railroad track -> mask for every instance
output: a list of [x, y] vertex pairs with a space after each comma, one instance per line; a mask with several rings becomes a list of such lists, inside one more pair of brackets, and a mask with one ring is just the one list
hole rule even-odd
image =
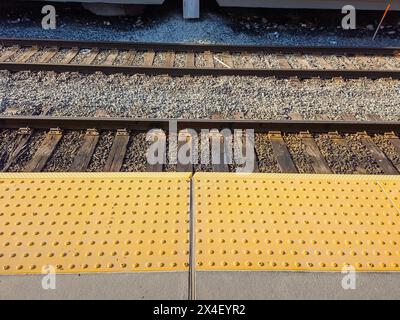
[[0, 68], [15, 72], [28, 70], [36, 71], [74, 72], [87, 73], [102, 72], [108, 74], [116, 73], [182, 76], [188, 75], [199, 76], [205, 75], [218, 76], [253, 76], [287, 78], [291, 77], [306, 78], [330, 78], [339, 77], [351, 79], [365, 77], [373, 79], [382, 78], [400, 79], [400, 48], [346, 47], [311, 47], [289, 46], [264, 46], [188, 44], [137, 43], [46, 40], [0, 39]]
[[[343, 116], [344, 120], [332, 121], [322, 118], [316, 121], [301, 120], [299, 115], [293, 114], [291, 120], [274, 121], [252, 120], [178, 120], [173, 122], [168, 120], [110, 118], [61, 118], [36, 116], [30, 117], [0, 116], [0, 171], [16, 172], [65, 171], [83, 172], [88, 171], [150, 171], [154, 172], [169, 171], [189, 172], [200, 171], [226, 172], [235, 170], [247, 163], [240, 161], [253, 150], [255, 155], [250, 172], [315, 173], [345, 173], [398, 174], [400, 166], [400, 122], [383, 121], [377, 116], [370, 116], [370, 121], [358, 121], [351, 115]], [[209, 163], [199, 164], [195, 160], [184, 163], [171, 164], [155, 163], [149, 165], [146, 156], [147, 147], [156, 141], [164, 142], [169, 150], [165, 149], [165, 155], [170, 153], [171, 135], [168, 134], [172, 122], [178, 128], [176, 151], [180, 151], [186, 143], [199, 153], [205, 150], [209, 157]], [[249, 133], [252, 128], [255, 133], [254, 138], [244, 139], [245, 133]], [[196, 132], [203, 140], [192, 140]], [[227, 156], [231, 147], [233, 151], [229, 158]], [[151, 134], [146, 138], [146, 133], [153, 129]]]

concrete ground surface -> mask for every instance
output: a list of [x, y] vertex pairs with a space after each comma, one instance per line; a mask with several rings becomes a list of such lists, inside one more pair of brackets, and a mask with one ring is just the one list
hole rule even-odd
[[[356, 290], [343, 290], [342, 285], [342, 280], [345, 275], [340, 273], [300, 272], [267, 272], [261, 271], [227, 272], [204, 271], [196, 273], [196, 300], [214, 300], [221, 299], [226, 300], [281, 299], [396, 299], [400, 299], [400, 273], [356, 273]], [[129, 299], [138, 300], [142, 299], [151, 300], [186, 300], [188, 296], [188, 284], [189, 276], [188, 272], [170, 272], [160, 273], [97, 274], [67, 275], [58, 275], [56, 279], [56, 290], [43, 290], [42, 285], [43, 276], [39, 275], [31, 276], [0, 276], [0, 300], [17, 299], [55, 299], [59, 300], [78, 299]]]
[[359, 299], [400, 299], [400, 273], [356, 273], [356, 290], [344, 290], [342, 286], [342, 279], [347, 275], [342, 273], [302, 272], [263, 272], [265, 271], [225, 272], [206, 271], [197, 273], [196, 283], [197, 287], [197, 299], [225, 299], [229, 300], [236, 299], [270, 299], [274, 300], [281, 299], [338, 299], [342, 300]]
[[58, 300], [83, 300], [100, 299], [125, 300], [129, 299], [136, 300], [183, 300], [188, 298], [188, 272], [151, 272], [147, 273], [104, 274], [56, 275], [56, 290], [44, 290], [42, 287], [42, 280], [44, 276], [40, 275], [24, 276], [0, 276], [0, 300], [18, 299], [27, 300], [39, 300], [43, 299]]

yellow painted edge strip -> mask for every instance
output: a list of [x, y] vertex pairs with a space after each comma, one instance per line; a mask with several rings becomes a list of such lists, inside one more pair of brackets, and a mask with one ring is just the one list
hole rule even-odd
[[334, 174], [296, 174], [274, 173], [253, 173], [249, 174], [243, 173], [211, 173], [201, 172], [193, 174], [191, 173], [165, 172], [114, 172], [116, 173], [92, 172], [77, 173], [71, 172], [43, 172], [39, 173], [0, 173], [0, 179], [36, 179], [73, 178], [99, 178], [97, 179], [106, 178], [169, 178], [167, 177], [186, 179], [194, 178], [201, 179], [207, 178], [220, 179], [263, 179], [308, 180], [346, 180], [353, 181], [357, 180], [364, 181], [400, 181], [400, 175], [358, 175], [350, 174], [346, 175]]
[[121, 178], [125, 179], [130, 178], [157, 178], [164, 179], [166, 178], [189, 179], [192, 177], [192, 173], [163, 172], [143, 172], [139, 173], [133, 172], [124, 172], [106, 173], [100, 172], [90, 173], [56, 172], [52, 173], [48, 172], [44, 173], [0, 173], [0, 179], [56, 179], [90, 179], [88, 178], [97, 179], [104, 179]]
[[202, 173], [195, 173], [193, 178], [198, 179], [212, 178], [213, 179], [250, 179], [287, 180], [337, 180], [344, 181], [342, 180], [355, 181], [369, 181], [373, 182], [380, 181], [400, 181], [400, 175], [366, 175], [344, 174], [300, 174], [270, 173], [236, 173], [232, 172], [228, 173], [208, 173], [204, 172]]

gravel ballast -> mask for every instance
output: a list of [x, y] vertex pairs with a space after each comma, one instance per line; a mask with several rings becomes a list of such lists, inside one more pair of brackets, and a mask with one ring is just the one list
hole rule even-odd
[[307, 155], [306, 150], [306, 146], [302, 141], [299, 135], [289, 134], [284, 137], [284, 140], [287, 146], [293, 160], [297, 168], [299, 173], [315, 173], [312, 164], [312, 158]]
[[361, 135], [350, 135], [346, 136], [346, 140], [347, 144], [351, 149], [353, 153], [357, 158], [356, 160], [359, 164], [359, 168], [363, 168], [360, 170], [365, 170], [369, 174], [381, 174], [384, 172], [380, 168], [378, 164], [370, 153], [368, 149], [364, 146], [361, 140]]
[[73, 162], [76, 155], [83, 141], [84, 133], [85, 132], [74, 131], [70, 132], [65, 132], [62, 137], [57, 147], [52, 156], [47, 163], [43, 171], [52, 172], [67, 171], [70, 167]]
[[109, 153], [111, 149], [115, 133], [111, 132], [102, 132], [100, 135], [99, 141], [97, 145], [87, 171], [92, 172], [101, 172], [103, 169], [107, 160]]
[[4, 168], [8, 159], [8, 156], [12, 150], [13, 146], [13, 143], [17, 135], [17, 131], [13, 130], [1, 130], [0, 133], [0, 170]]
[[255, 134], [255, 149], [258, 161], [259, 173], [268, 173], [279, 172], [280, 170], [277, 163], [272, 147], [267, 134]]
[[373, 139], [376, 145], [384, 152], [387, 157], [400, 172], [400, 155], [396, 150], [392, 143], [388, 140], [383, 137], [384, 136], [378, 135], [380, 136], [375, 136]]
[[146, 142], [146, 133], [139, 133], [137, 134], [133, 134], [131, 135], [124, 161], [121, 171], [126, 172], [145, 172], [147, 167], [147, 159], [146, 154], [147, 146], [150, 144]]
[[34, 133], [30, 139], [26, 149], [24, 151], [21, 155], [16, 162], [11, 165], [8, 171], [13, 172], [20, 172], [24, 171], [25, 166], [34, 155], [40, 146], [42, 142], [45, 138], [47, 133], [42, 131], [38, 131]]
[[341, 139], [340, 142], [335, 143], [328, 135], [324, 134], [322, 135], [318, 135], [315, 140], [320, 150], [322, 155], [323, 155], [332, 171], [337, 174], [351, 174], [363, 172], [359, 162], [358, 164], [358, 159], [356, 155], [349, 147], [344, 139]]
[[49, 116], [94, 116], [97, 110], [102, 109], [112, 117], [167, 118], [210, 118], [212, 114], [219, 113], [221, 118], [228, 119], [237, 113], [243, 114], [243, 119], [286, 119], [289, 113], [298, 112], [306, 119], [314, 119], [316, 115], [323, 114], [333, 119], [340, 119], [342, 114], [352, 113], [362, 120], [367, 114], [377, 114], [388, 120], [399, 120], [400, 81], [383, 79], [377, 80], [360, 79], [356, 80], [323, 80], [313, 79], [300, 81], [288, 79], [282, 80], [271, 78], [241, 77], [179, 77], [134, 75], [130, 76], [118, 74], [108, 76], [100, 73], [89, 75], [82, 75], [75, 73], [62, 73], [42, 72], [36, 73], [26, 72], [12, 73], [0, 70], [0, 112], [4, 113], [9, 108], [14, 108], [17, 115], [26, 115], [39, 114], [44, 110], [50, 109]]

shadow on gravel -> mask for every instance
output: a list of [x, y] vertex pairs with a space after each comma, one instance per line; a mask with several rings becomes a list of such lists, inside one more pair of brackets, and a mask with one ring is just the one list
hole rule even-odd
[[181, 1], [171, 0], [160, 6], [148, 6], [141, 16], [107, 17], [97, 16], [82, 8], [80, 4], [62, 3], [56, 4], [57, 12], [57, 30], [41, 30], [41, 9], [43, 2], [14, 3], [0, 10], [0, 37], [77, 39], [84, 40], [106, 40], [152, 42], [192, 42], [265, 45], [271, 44], [280, 45], [337, 45], [400, 46], [400, 18], [398, 12], [389, 12], [375, 42], [371, 39], [384, 11], [359, 11], [357, 15], [357, 30], [343, 30], [341, 26], [342, 14], [340, 10], [291, 10], [269, 9], [219, 8], [214, 1], [202, 1], [202, 14], [200, 20], [182, 20]]

